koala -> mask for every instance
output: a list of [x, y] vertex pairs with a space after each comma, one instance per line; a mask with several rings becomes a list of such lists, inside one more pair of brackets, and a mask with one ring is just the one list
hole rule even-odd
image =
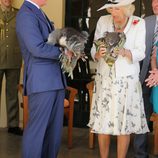
[[[73, 71], [77, 63], [77, 61], [80, 57], [84, 59], [85, 55], [84, 51], [85, 47], [86, 42], [87, 44], [88, 37], [88, 33], [85, 31], [80, 32], [72, 28], [65, 28], [61, 29], [57, 29], [51, 33], [49, 35], [47, 43], [54, 45], [58, 45], [60, 48], [62, 52], [60, 56], [60, 61], [62, 65], [61, 66], [63, 70], [63, 72], [65, 72], [69, 73], [69, 77], [70, 75], [73, 80]], [[70, 60], [66, 54], [67, 51], [69, 51], [73, 52], [73, 56]]]
[[82, 31], [81, 33], [76, 30], [72, 28], [65, 28], [61, 29], [57, 29], [51, 33], [49, 34], [48, 41], [49, 44], [54, 44], [52, 45], [58, 44], [62, 47], [64, 47], [73, 52], [76, 54], [80, 53], [84, 53], [85, 43], [87, 42], [88, 38], [88, 33], [86, 31]]
[[105, 32], [104, 35], [105, 36], [98, 39], [99, 40], [94, 41], [94, 43], [96, 47], [96, 51], [98, 51], [99, 50], [101, 45], [104, 45], [106, 49], [106, 53], [104, 57], [103, 57], [106, 63], [111, 67], [112, 67], [112, 66], [116, 60], [118, 56], [118, 54], [116, 52], [123, 48], [124, 44], [126, 40], [126, 37], [124, 33], [122, 31], [121, 33], [117, 32]]

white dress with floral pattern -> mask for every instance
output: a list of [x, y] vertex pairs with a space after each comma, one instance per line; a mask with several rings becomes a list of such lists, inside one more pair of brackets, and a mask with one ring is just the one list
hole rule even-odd
[[149, 131], [147, 126], [146, 117], [144, 111], [144, 106], [142, 96], [142, 92], [141, 87], [138, 76], [131, 76], [121, 77], [116, 79], [115, 76], [114, 66], [111, 70], [107, 70], [106, 73], [110, 73], [108, 78], [107, 75], [102, 75], [99, 73], [96, 74], [94, 92], [93, 90], [92, 108], [90, 116], [90, 120], [88, 126], [92, 128], [92, 132], [95, 133], [105, 134], [118, 135], [129, 134], [134, 133], [138, 134], [145, 133]]

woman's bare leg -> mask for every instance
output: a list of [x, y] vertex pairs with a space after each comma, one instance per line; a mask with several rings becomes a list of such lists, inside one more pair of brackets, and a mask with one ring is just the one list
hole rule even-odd
[[108, 158], [109, 153], [110, 139], [110, 135], [100, 134], [98, 134], [98, 140], [99, 144], [100, 156], [102, 158]]
[[117, 136], [117, 158], [126, 158], [126, 156], [128, 149], [130, 141], [130, 135], [121, 135]]

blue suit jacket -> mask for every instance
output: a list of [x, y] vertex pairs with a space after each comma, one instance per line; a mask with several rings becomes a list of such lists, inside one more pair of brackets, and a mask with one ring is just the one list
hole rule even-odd
[[24, 94], [28, 95], [32, 93], [42, 92], [52, 90], [64, 89], [66, 85], [65, 78], [61, 70], [59, 59], [60, 51], [58, 47], [47, 44], [47, 39], [50, 32], [54, 29], [49, 20], [45, 18], [40, 10], [35, 6], [26, 0], [21, 7], [17, 15], [16, 22], [16, 29], [22, 53], [24, 60]]

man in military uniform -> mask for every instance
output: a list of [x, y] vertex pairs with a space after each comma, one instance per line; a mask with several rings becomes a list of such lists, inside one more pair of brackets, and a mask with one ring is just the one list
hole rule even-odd
[[22, 130], [19, 127], [19, 108], [18, 93], [17, 86], [19, 82], [20, 74], [20, 69], [22, 60], [17, 38], [16, 35], [15, 27], [16, 23], [16, 15], [18, 11], [18, 10], [12, 7], [12, 0], [0, 0], [0, 51], [0, 92], [2, 88], [2, 80], [4, 75], [5, 75], [6, 81], [6, 102], [8, 130], [9, 133], [20, 135], [22, 134]]

